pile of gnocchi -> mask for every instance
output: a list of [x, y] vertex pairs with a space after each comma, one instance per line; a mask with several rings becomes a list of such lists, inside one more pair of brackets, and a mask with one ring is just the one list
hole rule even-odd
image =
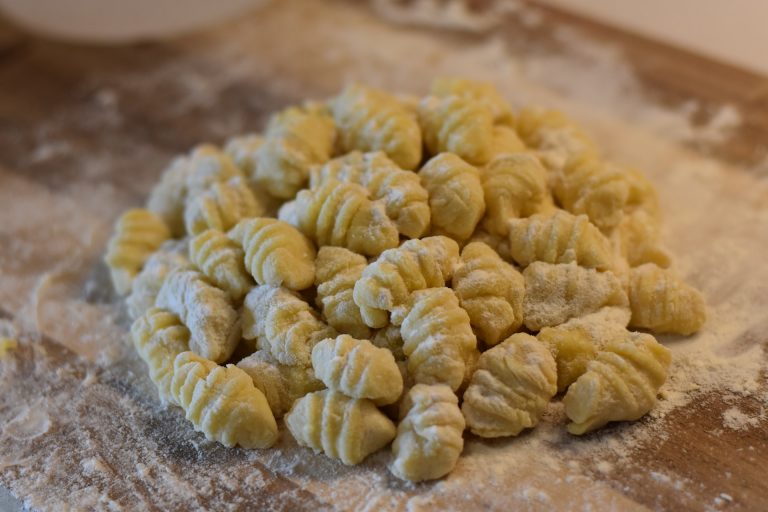
[[229, 447], [268, 448], [276, 442], [280, 417], [298, 443], [350, 465], [391, 444], [390, 472], [403, 480], [420, 481], [443, 477], [454, 468], [462, 451], [464, 430], [489, 438], [512, 436], [536, 426], [550, 401], [560, 393], [572, 435], [586, 434], [611, 422], [636, 420], [652, 409], [670, 366], [670, 353], [650, 332], [689, 335], [701, 328], [706, 316], [704, 297], [670, 270], [670, 258], [660, 242], [658, 200], [653, 186], [641, 172], [605, 161], [585, 132], [559, 112], [527, 108], [516, 113], [491, 84], [454, 78], [436, 80], [424, 100], [397, 96], [355, 83], [328, 101], [292, 106], [271, 116], [263, 135], [236, 136], [220, 148], [205, 144], [172, 162], [150, 194], [145, 208], [127, 210], [117, 222], [105, 256], [116, 292], [126, 297], [132, 341], [163, 401], [181, 408], [196, 430]]

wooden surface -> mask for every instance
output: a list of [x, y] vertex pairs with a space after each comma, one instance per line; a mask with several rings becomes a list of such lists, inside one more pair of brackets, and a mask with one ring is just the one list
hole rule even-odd
[[[201, 141], [220, 141], [231, 134], [260, 128], [269, 112], [304, 97], [308, 90], [322, 96], [334, 90], [321, 76], [307, 73], [302, 80], [275, 85], [275, 76], [233, 73], [227, 80], [217, 80], [221, 66], [237, 67], [235, 62], [218, 62], [205, 52], [211, 44], [225, 44], [228, 27], [167, 43], [149, 43], [117, 48], [101, 48], [51, 42], [21, 34], [6, 26], [0, 33], [0, 186], [28, 192], [43, 208], [46, 193], [57, 206], [58, 198], [74, 197], [93, 222], [88, 235], [95, 246], [103, 243], [113, 218], [126, 207], [142, 203], [149, 188], [171, 156]], [[667, 419], [670, 436], [633, 454], [633, 463], [684, 476], [690, 492], [682, 493], [650, 472], [638, 473], [635, 465], [618, 466], [607, 476], [584, 460], [587, 477], [603, 484], [635, 505], [667, 510], [761, 510], [768, 502], [768, 486], [762, 468], [768, 460], [768, 422], [742, 431], [722, 430], [722, 411], [737, 404], [743, 411], [756, 414], [767, 405], [759, 398], [745, 397], [726, 403], [714, 392], [672, 412]], [[537, 46], [557, 53], [559, 42], [551, 38], [552, 27], [570, 26], [623, 49], [650, 94], [673, 106], [695, 98], [701, 103], [697, 115], [703, 123], [716, 107], [728, 102], [737, 105], [744, 119], [735, 136], [724, 142], [695, 144], [695, 150], [747, 169], [765, 158], [768, 135], [768, 79], [639, 38], [560, 12], [544, 10], [544, 24], [530, 29], [510, 16], [499, 33], [511, 46]], [[221, 491], [240, 506], [292, 509], [359, 508], [360, 503], [327, 500], [259, 461], [253, 462], [265, 482], [244, 502], [233, 489]], [[67, 258], [67, 226], [50, 236], [66, 240], [53, 249], [29, 254], [22, 272], [5, 260], [2, 268], [0, 318], [12, 319], [24, 314], [27, 301], [15, 291], [35, 286], [36, 279], [59, 259]], [[84, 378], [92, 362], [78, 357], [72, 349], [78, 343], [62, 335], [61, 339], [43, 336], [40, 342], [53, 360], [66, 361], [73, 369], [72, 379]], [[105, 308], [114, 300], [109, 291], [83, 287], [87, 281], [104, 276], [97, 249], [86, 256], [87, 272], [81, 277], [79, 293], [92, 307]], [[148, 487], [136, 495], [114, 498], [127, 508], [151, 502], [152, 491]], [[119, 364], [105, 373], [117, 395], [121, 394], [121, 372], [135, 367]], [[26, 229], [17, 225], [13, 229], [0, 227], [0, 244], [8, 245]], [[471, 44], [483, 35], [434, 33], [435, 38], [453, 38]], [[24, 476], [12, 467], [4, 467], [0, 473], [5, 486]], [[765, 329], [752, 329], [741, 334], [746, 340], [765, 344]], [[22, 194], [2, 208], [20, 208], [28, 199]], [[305, 63], [285, 62], [286, 71], [300, 65], [313, 70], [311, 54]], [[193, 504], [202, 507], [210, 506], [202, 490]], [[712, 502], [713, 490], [732, 498]], [[38, 212], [31, 223], [44, 224], [46, 215]], [[180, 471], [191, 462], [183, 456], [177, 463]], [[170, 421], [168, 412], [148, 421]], [[106, 449], [110, 436], [98, 437]], [[136, 398], [138, 391], [129, 387], [127, 395]], [[346, 467], [338, 473], [353, 478]], [[124, 332], [125, 318], [116, 322]], [[119, 120], [113, 107], [119, 101]], [[179, 80], [182, 73], [195, 80]], [[190, 88], [202, 93], [190, 97]]]

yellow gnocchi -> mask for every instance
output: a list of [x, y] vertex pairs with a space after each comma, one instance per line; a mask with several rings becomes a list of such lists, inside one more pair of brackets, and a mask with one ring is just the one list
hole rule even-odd
[[341, 333], [349, 334], [356, 338], [367, 339], [370, 335], [370, 329], [364, 322], [359, 306], [354, 302], [353, 293], [355, 283], [360, 279], [367, 264], [365, 257], [343, 248], [327, 246], [321, 248], [317, 253], [315, 284], [317, 288], [317, 294], [316, 303], [320, 308], [327, 323]]
[[247, 271], [244, 264], [244, 252], [240, 246], [221, 231], [211, 229], [203, 232], [192, 239], [189, 244], [189, 258], [212, 283], [227, 293], [233, 301], [238, 302], [255, 285], [251, 276]]
[[492, 83], [488, 82], [453, 77], [449, 78], [444, 77], [435, 79], [432, 83], [430, 89], [430, 94], [437, 97], [461, 96], [483, 104], [491, 111], [494, 123], [509, 127], [514, 126], [515, 120], [511, 107]]
[[595, 157], [599, 155], [596, 146], [583, 129], [559, 111], [536, 108], [525, 108], [519, 112], [516, 125], [517, 131], [527, 146], [534, 149], [547, 168], [556, 172], [562, 170], [569, 161], [584, 158]]
[[243, 219], [262, 215], [265, 209], [257, 200], [243, 178], [237, 177], [229, 181], [213, 183], [209, 189], [187, 199], [184, 215], [186, 230], [190, 235], [197, 235], [208, 229], [214, 229], [220, 231], [227, 231]]
[[192, 264], [186, 256], [188, 243], [185, 241], [168, 240], [162, 246], [147, 259], [140, 272], [133, 281], [130, 293], [126, 299], [126, 303], [129, 316], [133, 321], [155, 305], [157, 295], [167, 275], [177, 268], [192, 268]]

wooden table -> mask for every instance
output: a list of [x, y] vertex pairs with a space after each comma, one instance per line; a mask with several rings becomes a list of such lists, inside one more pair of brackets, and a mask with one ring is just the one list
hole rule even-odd
[[[242, 20], [196, 35], [167, 42], [103, 48], [53, 42], [21, 34], [7, 25], [0, 30], [0, 318], [22, 332], [20, 349], [2, 361], [0, 423], [8, 425], [0, 441], [0, 482], [17, 495], [34, 496], [31, 506], [56, 509], [68, 500], [92, 508], [106, 508], [109, 501], [129, 509], [231, 508], [296, 510], [301, 509], [471, 508], [540, 510], [566, 508], [691, 510], [760, 510], [768, 506], [768, 485], [762, 472], [768, 460], [768, 423], [764, 419], [744, 430], [722, 429], [722, 412], [732, 406], [754, 415], [767, 407], [759, 392], [725, 400], [714, 390], [664, 417], [664, 435], [652, 434], [627, 457], [596, 459], [587, 452], [572, 451], [568, 476], [553, 470], [550, 482], [545, 467], [532, 459], [530, 473], [509, 472], [488, 483], [459, 470], [444, 484], [408, 486], [386, 475], [386, 454], [378, 454], [359, 468], [346, 468], [296, 447], [285, 433], [276, 450], [264, 453], [229, 450], [203, 442], [174, 410], [160, 408], [140, 362], [124, 342], [128, 322], [108, 284], [100, 256], [114, 218], [127, 207], [140, 204], [170, 158], [201, 141], [219, 142], [233, 134], [261, 128], [269, 112], [306, 97], [330, 95], [350, 77], [412, 92], [423, 89], [434, 69], [445, 69], [453, 52], [487, 44], [490, 33], [521, 59], [529, 52], [554, 56], [567, 51], [555, 30], [567, 27], [623, 51], [648, 96], [669, 107], [696, 99], [695, 119], [703, 124], [724, 102], [737, 106], [743, 121], [728, 140], [690, 142], [690, 150], [734, 167], [734, 193], [760, 186], [757, 164], [765, 160], [768, 137], [768, 79], [554, 10], [540, 10], [541, 22], [533, 25], [508, 14], [499, 26], [480, 33], [419, 28], [397, 29], [375, 18], [365, 7], [342, 1], [319, 5], [308, 1], [296, 1], [265, 8]], [[297, 10], [318, 26], [350, 27], [369, 35], [353, 50], [348, 39], [322, 41], [316, 28], [299, 24]], [[466, 463], [482, 466], [489, 448], [510, 449], [515, 441], [485, 443], [472, 439]], [[766, 344], [768, 322], [763, 319], [739, 337], [745, 345]], [[619, 439], [633, 426], [616, 426], [591, 441]], [[518, 492], [519, 482], [537, 484], [546, 499]], [[381, 72], [392, 57], [387, 52], [402, 55], [402, 71]], [[407, 43], [430, 38], [435, 48], [408, 51]], [[402, 30], [401, 46], [381, 47]], [[753, 265], [764, 268], [764, 256], [758, 255]], [[768, 208], [768, 202], [756, 201], [755, 209]], [[532, 451], [530, 437], [519, 440]], [[757, 237], [767, 226], [753, 226]]]

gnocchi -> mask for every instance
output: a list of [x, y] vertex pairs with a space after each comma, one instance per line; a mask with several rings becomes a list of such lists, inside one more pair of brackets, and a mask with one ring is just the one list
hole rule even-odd
[[216, 286], [226, 292], [233, 301], [239, 302], [243, 297], [254, 285], [254, 281], [245, 268], [244, 261], [244, 252], [238, 244], [218, 230], [211, 229], [201, 233], [193, 238], [189, 244], [189, 256], [192, 263]]
[[349, 334], [356, 338], [367, 339], [370, 335], [370, 329], [364, 322], [359, 306], [354, 302], [353, 293], [355, 283], [360, 279], [367, 264], [365, 257], [343, 248], [326, 246], [319, 249], [316, 261], [316, 271], [315, 284], [317, 288], [316, 304], [320, 307], [324, 318], [328, 324], [339, 332]]

